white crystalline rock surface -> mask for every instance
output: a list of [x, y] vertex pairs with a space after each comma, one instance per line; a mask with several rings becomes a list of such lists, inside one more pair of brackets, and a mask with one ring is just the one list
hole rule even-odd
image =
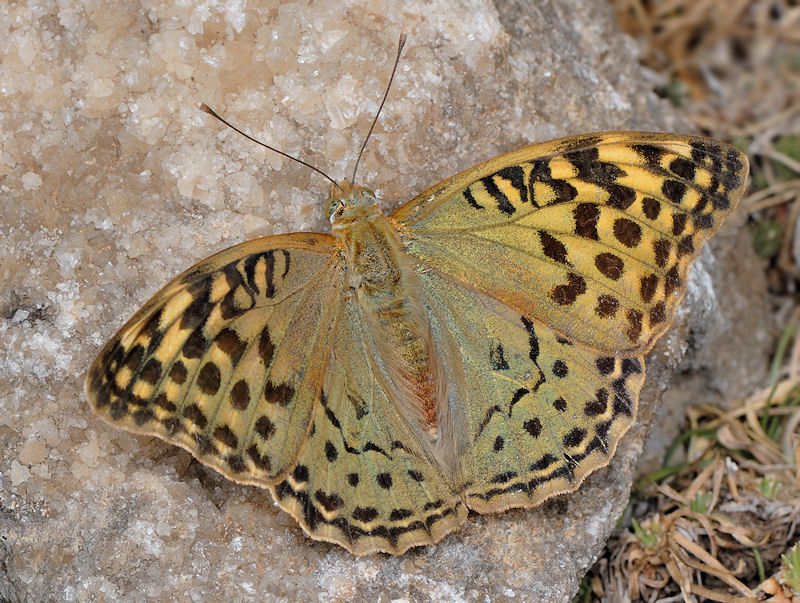
[[[608, 5], [587, 0], [502, 3], [502, 7], [478, 0], [439, 1], [215, 2], [33, 0], [0, 7], [0, 356], [0, 600], [262, 600], [272, 597], [300, 600], [444, 600], [568, 600], [623, 509], [645, 430], [640, 422], [624, 440], [610, 469], [597, 472], [578, 492], [534, 510], [471, 518], [465, 528], [437, 545], [395, 559], [379, 555], [356, 559], [339, 547], [307, 540], [292, 519], [274, 507], [268, 492], [230, 483], [173, 446], [113, 429], [95, 418], [81, 393], [85, 371], [103, 343], [167, 280], [215, 251], [253, 237], [300, 230], [326, 230], [322, 206], [330, 186], [311, 171], [263, 150], [198, 111], [192, 103], [200, 99], [258, 138], [321, 167], [337, 179], [348, 177], [387, 80], [401, 29], [410, 36], [391, 94], [363, 159], [358, 180], [376, 191], [388, 210], [444, 178], [487, 158], [537, 140], [607, 129], [688, 129], [648, 88], [636, 61], [636, 45], [620, 33]], [[751, 354], [759, 339], [745, 331], [758, 317], [759, 297], [734, 281], [724, 299], [742, 314], [720, 319], [722, 332], [733, 319]], [[642, 421], [649, 419], [658, 390], [671, 382], [658, 347], [648, 367], [649, 384], [642, 396]], [[704, 374], [719, 387], [747, 389], [752, 371], [735, 371], [737, 381], [726, 381], [710, 368]], [[750, 261], [740, 253], [734, 277]], [[713, 333], [692, 341], [701, 351]], [[678, 350], [686, 332], [667, 340]]]

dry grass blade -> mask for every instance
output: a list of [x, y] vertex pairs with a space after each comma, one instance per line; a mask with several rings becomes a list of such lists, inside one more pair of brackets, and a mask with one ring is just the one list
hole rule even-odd
[[[755, 598], [755, 594], [746, 586], [734, 577], [731, 572], [726, 568], [714, 557], [697, 544], [687, 538], [678, 531], [673, 531], [669, 538], [676, 556], [687, 566], [706, 574], [716, 577], [730, 586], [746, 597]], [[689, 553], [698, 559], [698, 562], [690, 558], [685, 553]], [[726, 597], [725, 593], [719, 593], [720, 597]], [[718, 598], [717, 600], [725, 600], [722, 598]]]
[[[645, 492], [654, 507], [653, 513], [616, 537], [610, 545], [614, 552], [603, 574], [598, 576], [603, 591], [622, 594], [636, 600], [652, 600], [677, 595], [685, 600], [750, 601], [768, 592], [758, 585], [764, 580], [759, 570], [762, 563], [775, 564], [794, 537], [796, 524], [800, 519], [800, 474], [794, 450], [800, 447], [800, 440], [793, 431], [800, 421], [800, 407], [794, 397], [800, 383], [794, 364], [781, 370], [787, 376], [769, 389], [758, 392], [729, 411], [706, 405], [694, 406], [689, 413], [694, 437], [687, 438], [683, 451], [688, 462], [686, 468]], [[772, 420], [777, 420], [784, 431], [791, 430], [791, 458], [787, 457], [779, 441], [767, 431]], [[798, 554], [798, 582], [800, 586], [800, 558]]]
[[797, 197], [800, 193], [800, 178], [788, 181], [780, 182], [752, 194], [745, 198], [742, 202], [750, 213], [773, 207], [776, 205], [785, 203]]

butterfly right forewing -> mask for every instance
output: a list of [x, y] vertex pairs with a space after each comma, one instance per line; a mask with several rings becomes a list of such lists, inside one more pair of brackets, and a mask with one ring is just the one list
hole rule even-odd
[[703, 244], [719, 229], [742, 195], [747, 177], [747, 159], [739, 150], [711, 140], [677, 134], [614, 132], [578, 136], [530, 146], [492, 159], [427, 190], [392, 214], [408, 252], [416, 261], [434, 339], [448, 374], [447, 400], [457, 400], [457, 430], [463, 440], [456, 487], [463, 492], [470, 510], [494, 513], [514, 506], [534, 506], [554, 495], [575, 490], [587, 475], [608, 463], [621, 438], [634, 421], [645, 369], [643, 356], [669, 325], [686, 290], [687, 273]]
[[717, 230], [743, 194], [747, 173], [747, 156], [727, 145], [699, 137], [643, 132], [612, 132], [578, 136], [535, 145], [494, 158], [426, 191], [394, 212], [409, 252], [425, 266], [503, 302], [565, 336], [595, 349], [635, 355], [646, 351], [669, 326], [685, 290], [687, 272], [703, 244]]

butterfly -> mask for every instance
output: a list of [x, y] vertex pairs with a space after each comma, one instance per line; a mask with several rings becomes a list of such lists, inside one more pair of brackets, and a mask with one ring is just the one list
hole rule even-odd
[[411, 547], [436, 543], [465, 523], [468, 512], [495, 513], [516, 507], [533, 507], [556, 495], [576, 490], [588, 475], [609, 463], [621, 438], [634, 422], [645, 371], [644, 356], [669, 326], [685, 293], [688, 270], [702, 247], [734, 209], [745, 188], [748, 158], [733, 147], [702, 137], [646, 132], [608, 132], [568, 137], [519, 149], [475, 166], [428, 189], [386, 217], [371, 190], [348, 182], [338, 184], [325, 206], [332, 234], [305, 232], [266, 237], [242, 243], [202, 261], [170, 282], [137, 312], [103, 348], [87, 374], [85, 392], [94, 412], [113, 425], [174, 443], [233, 481], [268, 488], [279, 506], [295, 518], [311, 538], [337, 543], [357, 555], [381, 551], [399, 555]]

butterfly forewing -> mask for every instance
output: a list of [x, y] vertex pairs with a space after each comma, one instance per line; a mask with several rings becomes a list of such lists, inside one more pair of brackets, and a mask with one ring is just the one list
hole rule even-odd
[[491, 160], [430, 189], [399, 209], [393, 216], [399, 223], [409, 252], [427, 267], [497, 299], [575, 342], [600, 350], [634, 355], [647, 351], [669, 325], [684, 291], [687, 271], [700, 249], [734, 207], [743, 190], [747, 168], [746, 156], [731, 147], [701, 138], [677, 135], [624, 132], [580, 136], [529, 147]]
[[293, 467], [308, 432], [313, 405], [321, 384], [324, 354], [328, 346], [328, 326], [335, 315], [343, 281], [331, 236], [300, 233], [250, 241], [210, 257], [171, 282], [134, 316], [106, 346], [91, 367], [86, 382], [87, 397], [98, 414], [111, 423], [139, 433], [154, 435], [180, 446], [234, 480], [262, 485], [273, 484]]

